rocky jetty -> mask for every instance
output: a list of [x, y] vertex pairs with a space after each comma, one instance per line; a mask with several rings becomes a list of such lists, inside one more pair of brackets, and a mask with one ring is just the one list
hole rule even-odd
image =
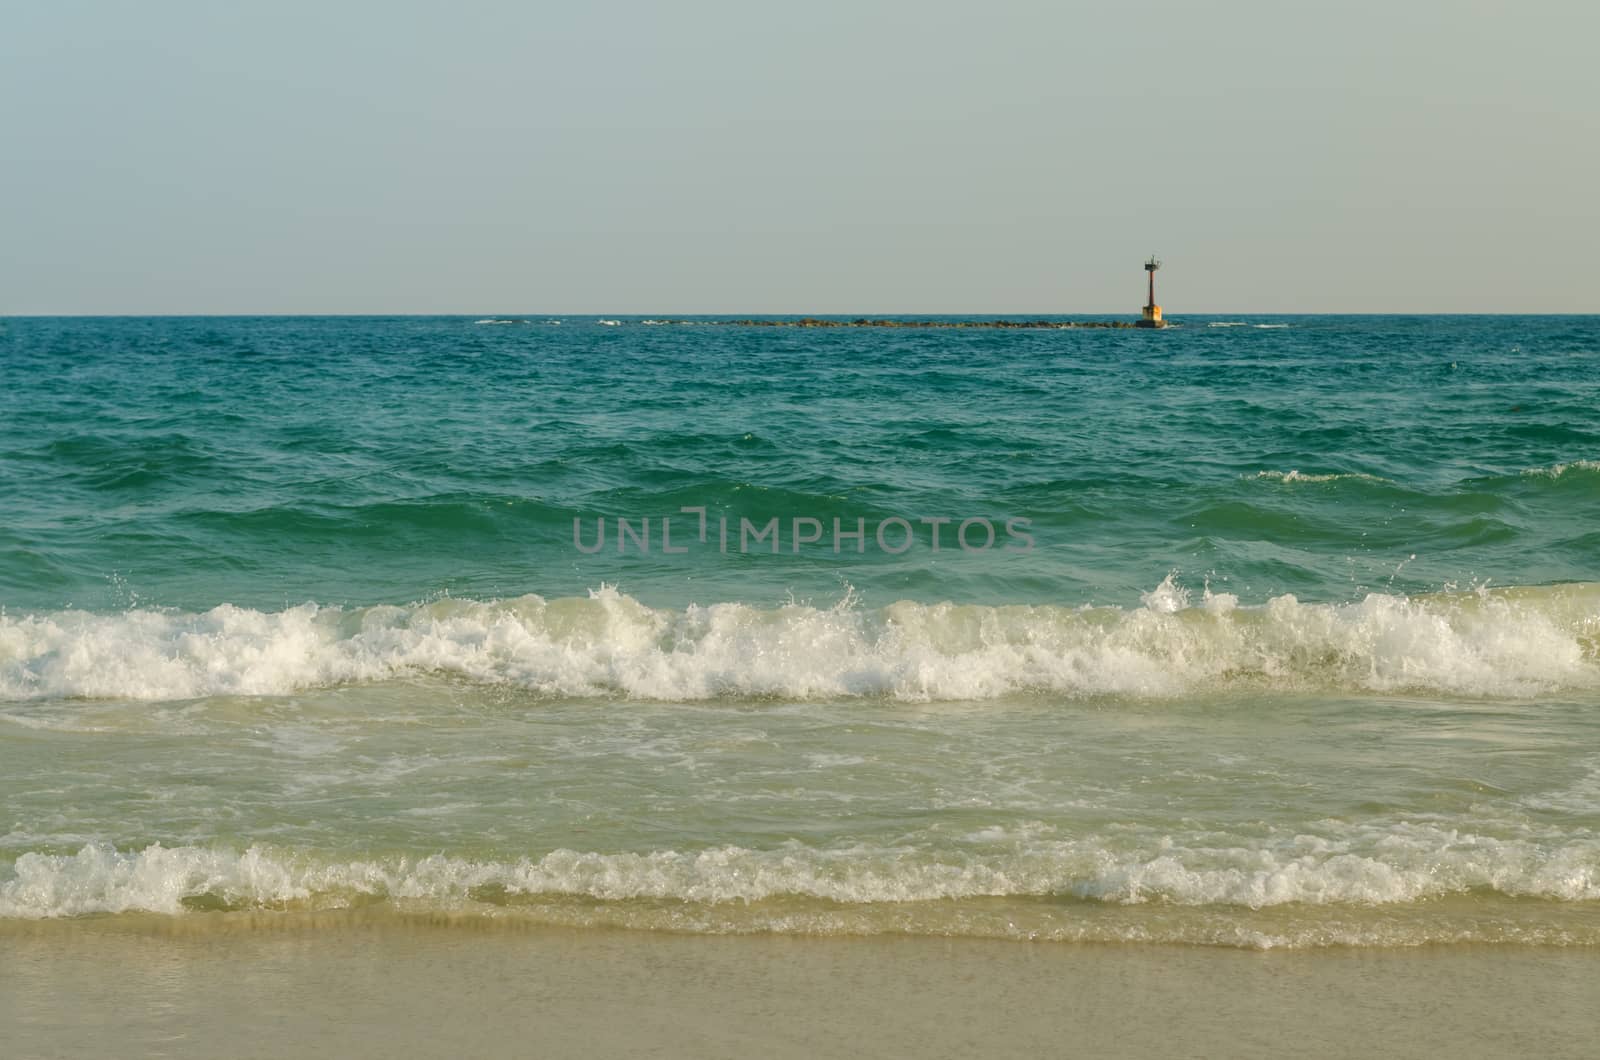
[[713, 323], [726, 326], [765, 327], [838, 328], [988, 329], [1058, 329], [1081, 328], [1118, 329], [1137, 327], [1135, 321], [1071, 321], [1049, 320], [917, 320], [860, 318], [849, 320], [805, 317], [794, 319], [735, 319], [711, 322], [705, 321], [665, 320], [658, 323]]

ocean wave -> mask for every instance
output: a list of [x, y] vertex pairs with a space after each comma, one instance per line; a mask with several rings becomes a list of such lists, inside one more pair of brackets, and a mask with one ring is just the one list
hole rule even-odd
[[1419, 825], [1402, 825], [1338, 838], [1304, 835], [1226, 846], [1182, 845], [1169, 840], [1133, 849], [1099, 837], [1033, 841], [1005, 850], [960, 851], [865, 845], [823, 848], [790, 841], [767, 851], [731, 846], [678, 851], [600, 852], [557, 849], [536, 857], [489, 860], [443, 855], [344, 860], [254, 844], [246, 849], [153, 844], [131, 852], [94, 842], [71, 854], [22, 853], [0, 877], [0, 919], [37, 919], [134, 912], [178, 914], [191, 910], [344, 908], [376, 902], [423, 902], [437, 908], [514, 907], [554, 900], [691, 903], [703, 907], [820, 901], [838, 906], [892, 905], [1000, 898], [1081, 902], [1103, 907], [1157, 905], [1261, 910], [1289, 906], [1392, 906], [1456, 896], [1488, 894], [1572, 903], [1600, 901], [1600, 839], [1508, 839]]
[[1340, 473], [1303, 473], [1297, 470], [1284, 471], [1262, 470], [1249, 477], [1286, 483], [1323, 483], [1339, 481], [1361, 481], [1373, 483], [1390, 483], [1388, 479], [1362, 472]]
[[1546, 467], [1527, 469], [1522, 472], [1523, 476], [1558, 479], [1571, 474], [1593, 474], [1600, 473], [1600, 461], [1592, 460], [1575, 460]]
[[1501, 589], [1414, 597], [1376, 593], [1347, 604], [1304, 603], [1287, 594], [1259, 606], [1240, 606], [1235, 596], [1205, 594], [1198, 602], [1169, 576], [1137, 609], [899, 603], [867, 610], [850, 597], [829, 609], [795, 604], [766, 610], [737, 602], [656, 610], [607, 586], [583, 598], [546, 599], [533, 595], [488, 602], [448, 599], [423, 604], [346, 609], [308, 604], [273, 613], [226, 605], [201, 613], [137, 609], [109, 615], [77, 611], [0, 617], [0, 701], [64, 698], [188, 699], [214, 695], [270, 695], [327, 685], [387, 681], [434, 673], [566, 697], [618, 696], [670, 701], [749, 697], [979, 700], [1035, 692], [1074, 696], [1168, 697], [1237, 687], [1445, 692], [1467, 696], [1526, 697], [1563, 689], [1600, 689], [1600, 584]]

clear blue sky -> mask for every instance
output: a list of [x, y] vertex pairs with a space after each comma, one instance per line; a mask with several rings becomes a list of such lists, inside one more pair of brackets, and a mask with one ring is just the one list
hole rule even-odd
[[1589, 259], [1600, 224], [1600, 8], [1590, 0], [1444, 0], [1048, 2], [911, 0], [514, 3], [0, 0], [0, 313], [365, 312], [1134, 312], [1143, 300], [1142, 258], [1155, 251], [1168, 261], [1158, 280], [1167, 311], [1600, 311], [1600, 269]]

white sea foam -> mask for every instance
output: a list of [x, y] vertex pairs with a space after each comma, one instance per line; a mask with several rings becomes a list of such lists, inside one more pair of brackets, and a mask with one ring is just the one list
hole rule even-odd
[[1534, 468], [1523, 471], [1524, 476], [1536, 477], [1559, 478], [1571, 473], [1591, 473], [1600, 472], [1600, 461], [1592, 460], [1577, 460], [1568, 462], [1556, 464], [1549, 467]]
[[1533, 809], [1585, 815], [1600, 815], [1600, 755], [1589, 755], [1581, 759], [1582, 773], [1568, 784], [1556, 789], [1524, 795], [1520, 800], [1523, 805]]
[[1281, 471], [1271, 470], [1263, 470], [1250, 477], [1287, 483], [1323, 483], [1339, 481], [1363, 481], [1377, 483], [1384, 483], [1390, 481], [1381, 477], [1359, 472], [1341, 473], [1303, 473], [1298, 470]]
[[561, 850], [514, 860], [477, 860], [446, 856], [339, 861], [261, 846], [244, 849], [152, 845], [133, 852], [90, 843], [74, 854], [23, 853], [0, 878], [0, 919], [33, 919], [137, 911], [177, 914], [188, 908], [337, 908], [372, 900], [419, 901], [447, 907], [473, 903], [504, 904], [573, 897], [605, 902], [676, 901], [710, 906], [802, 899], [852, 905], [1000, 898], [1066, 898], [1117, 906], [1157, 902], [1176, 906], [1264, 908], [1289, 905], [1390, 905], [1475, 892], [1563, 901], [1600, 900], [1600, 841], [1592, 837], [1554, 840], [1507, 839], [1424, 826], [1402, 825], [1339, 837], [1288, 835], [1272, 842], [1215, 847], [1161, 841], [1136, 849], [1098, 838], [1030, 840], [1007, 850], [977, 852], [863, 845], [817, 849], [794, 841], [766, 851], [734, 846], [627, 854]]
[[77, 611], [0, 617], [0, 701], [79, 697], [172, 700], [227, 694], [266, 695], [336, 684], [399, 680], [433, 673], [567, 697], [620, 695], [661, 701], [757, 696], [802, 699], [868, 696], [913, 700], [978, 700], [1034, 691], [1074, 696], [1173, 696], [1239, 685], [1288, 689], [1413, 690], [1514, 697], [1600, 687], [1600, 584], [1495, 590], [1414, 598], [1376, 593], [1348, 604], [1306, 604], [1287, 594], [1256, 607], [1218, 596], [1192, 607], [1187, 593], [1169, 577], [1137, 609], [896, 603], [880, 609], [858, 609], [850, 599], [828, 610], [797, 604], [768, 610], [731, 602], [677, 610], [653, 609], [608, 587], [581, 598], [546, 600], [535, 595], [487, 603], [450, 599], [407, 607], [329, 608], [308, 604], [275, 613], [224, 605], [203, 613], [135, 610], [108, 615]]

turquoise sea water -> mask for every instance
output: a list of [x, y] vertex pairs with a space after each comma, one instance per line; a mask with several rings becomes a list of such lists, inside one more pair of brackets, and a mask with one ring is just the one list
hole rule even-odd
[[901, 932], [1272, 945], [1501, 941], [1600, 942], [1600, 317], [1188, 317], [1167, 331], [752, 327], [539, 317], [11, 319], [0, 321], [0, 919], [345, 908], [706, 931]]

